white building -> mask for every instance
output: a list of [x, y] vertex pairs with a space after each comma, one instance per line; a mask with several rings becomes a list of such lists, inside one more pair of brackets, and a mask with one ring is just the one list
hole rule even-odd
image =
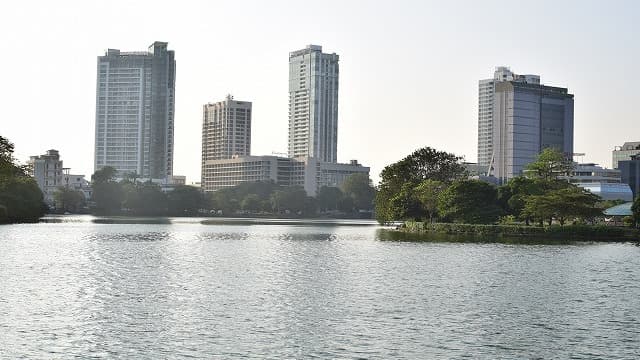
[[604, 200], [616, 200], [633, 201], [633, 192], [628, 184], [622, 183], [621, 178], [621, 171], [617, 169], [607, 169], [593, 163], [583, 163], [575, 165], [574, 169], [569, 177], [563, 177], [571, 183], [588, 190], [593, 193], [599, 196]]
[[122, 52], [116, 49], [109, 49], [104, 56], [98, 57], [97, 72], [94, 171], [107, 166], [115, 167], [119, 174], [134, 173], [141, 177], [162, 178], [172, 174], [173, 170], [175, 69], [174, 51], [168, 50], [166, 42], [155, 42], [145, 52]]
[[30, 175], [35, 179], [44, 196], [45, 201], [49, 204], [54, 203], [54, 195], [58, 188], [64, 185], [63, 178], [63, 163], [57, 150], [48, 150], [45, 154], [37, 156], [31, 156], [28, 162]]
[[230, 159], [210, 160], [205, 163], [203, 172], [202, 185], [203, 191], [209, 192], [238, 185], [247, 182], [270, 181], [283, 186], [300, 186], [304, 188], [309, 196], [315, 196], [318, 190], [324, 186], [339, 187], [349, 175], [360, 173], [369, 174], [369, 168], [361, 165], [354, 160], [347, 164], [322, 162], [314, 158], [305, 157], [297, 158], [292, 158], [273, 156], [247, 156], [245, 157], [237, 157]]
[[288, 151], [289, 157], [312, 157], [324, 162], [337, 162], [338, 98], [339, 66], [339, 57], [336, 53], [328, 54], [323, 53], [321, 46], [309, 45], [304, 49], [291, 52], [289, 56], [289, 128]]
[[79, 175], [69, 174], [66, 168], [62, 177], [62, 186], [73, 190], [81, 192], [84, 196], [85, 200], [91, 199], [92, 193], [92, 188], [90, 182], [86, 180], [84, 175]]

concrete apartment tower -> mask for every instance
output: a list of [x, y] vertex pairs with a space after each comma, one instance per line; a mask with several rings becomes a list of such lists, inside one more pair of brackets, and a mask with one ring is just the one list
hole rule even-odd
[[571, 158], [573, 150], [574, 112], [574, 96], [565, 88], [547, 86], [539, 84], [539, 76], [527, 75], [520, 76], [514, 75], [512, 80], [495, 81], [494, 85], [492, 119], [492, 144], [492, 158], [489, 165], [491, 174], [503, 183], [514, 177], [521, 175], [527, 164], [531, 163], [544, 148], [556, 148]]
[[202, 162], [201, 173], [203, 186], [211, 181], [205, 171], [205, 165], [207, 161], [214, 160], [230, 159], [236, 157], [242, 157], [251, 155], [251, 132], [252, 102], [238, 101], [234, 100], [232, 96], [228, 95], [224, 101], [205, 104], [203, 108], [202, 141]]
[[136, 173], [139, 177], [162, 179], [173, 174], [174, 136], [175, 82], [176, 65], [173, 50], [167, 50], [167, 42], [154, 42], [146, 52], [122, 52], [116, 49], [109, 49], [104, 56], [98, 56], [95, 137], [95, 154], [94, 171], [109, 165], [116, 168], [119, 174]]
[[289, 128], [288, 151], [289, 157], [312, 157], [324, 162], [337, 163], [338, 96], [339, 64], [339, 57], [336, 53], [328, 54], [323, 53], [321, 46], [309, 45], [304, 49], [289, 53]]
[[493, 155], [493, 128], [494, 118], [493, 116], [495, 87], [496, 83], [506, 81], [515, 81], [533, 84], [540, 84], [540, 77], [537, 75], [521, 75], [515, 74], [507, 67], [497, 67], [492, 78], [479, 81], [478, 114], [478, 165], [484, 175], [487, 171]]

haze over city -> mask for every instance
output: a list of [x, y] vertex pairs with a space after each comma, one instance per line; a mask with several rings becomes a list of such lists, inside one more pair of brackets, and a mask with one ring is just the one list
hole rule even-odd
[[328, 1], [310, 11], [293, 1], [192, 2], [178, 3], [165, 1], [96, 3], [79, 1], [47, 2], [28, 1], [0, 6], [0, 29], [4, 35], [0, 63], [5, 71], [0, 95], [4, 100], [0, 112], [2, 134], [16, 143], [16, 157], [21, 161], [56, 148], [74, 173], [93, 174], [96, 73], [96, 60], [108, 47], [129, 51], [145, 49], [154, 41], [166, 41], [177, 56], [174, 174], [186, 175], [189, 183], [200, 179], [202, 104], [223, 100], [227, 93], [238, 99], [253, 102], [252, 154], [287, 153], [288, 53], [311, 44], [323, 45], [323, 51], [340, 55], [338, 162], [356, 159], [370, 168], [375, 183], [382, 168], [416, 149], [427, 145], [463, 156], [469, 161], [476, 161], [477, 135], [478, 80], [492, 77], [495, 66], [509, 66], [515, 73], [540, 74], [544, 84], [565, 87], [575, 96], [574, 151], [586, 153], [584, 160], [610, 167], [612, 147], [636, 138], [638, 129], [637, 90], [640, 74], [634, 70], [640, 56], [637, 18], [640, 8], [636, 2], [572, 2], [532, 1], [519, 4], [517, 11], [498, 1], [453, 3], [405, 1], [386, 3]]

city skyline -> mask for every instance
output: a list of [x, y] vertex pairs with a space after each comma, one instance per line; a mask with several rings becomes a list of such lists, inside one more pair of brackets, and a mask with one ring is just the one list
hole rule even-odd
[[[577, 10], [569, 4], [558, 4], [550, 15], [551, 2], [524, 4], [522, 11], [534, 19], [549, 15], [557, 26], [551, 31], [523, 21], [512, 33], [499, 33], [495, 42], [479, 45], [477, 40], [517, 20], [506, 18], [471, 32], [484, 16], [501, 7], [496, 3], [477, 6], [415, 4], [412, 12], [384, 6], [375, 9], [356, 4], [341, 5], [334, 21], [327, 28], [309, 26], [293, 34], [277, 23], [280, 16], [274, 8], [255, 2], [249, 7], [247, 16], [253, 20], [269, 13], [270, 24], [258, 21], [247, 30], [237, 32], [220, 47], [202, 47], [203, 32], [224, 32], [225, 24], [202, 24], [194, 19], [192, 6], [177, 6], [173, 10], [153, 9], [152, 14], [162, 19], [173, 18], [184, 27], [178, 30], [161, 21], [145, 29], [124, 12], [121, 26], [106, 30], [99, 28], [116, 10], [95, 8], [91, 4], [75, 3], [78, 10], [72, 18], [61, 7], [43, 3], [33, 13], [20, 4], [1, 12], [4, 32], [24, 32], [20, 41], [10, 38], [5, 45], [6, 52], [21, 55], [1, 58], [3, 67], [19, 70], [8, 73], [2, 97], [11, 100], [1, 109], [2, 133], [16, 144], [16, 158], [25, 163], [29, 156], [54, 148], [65, 154], [65, 164], [90, 177], [93, 169], [93, 132], [95, 113], [95, 57], [111, 46], [126, 51], [144, 48], [154, 40], [168, 41], [176, 51], [179, 70], [176, 87], [176, 149], [174, 173], [187, 175], [190, 182], [199, 179], [201, 105], [230, 93], [254, 103], [254, 153], [287, 152], [287, 53], [311, 43], [320, 44], [341, 56], [338, 162], [355, 158], [371, 167], [374, 182], [383, 167], [419, 147], [428, 146], [466, 156], [467, 161], [476, 161], [477, 117], [477, 81], [497, 66], [507, 65], [515, 70], [544, 75], [541, 82], [569, 88], [576, 97], [574, 151], [587, 153], [587, 160], [611, 168], [610, 151], [617, 145], [636, 140], [638, 110], [633, 107], [638, 74], [632, 71], [640, 52], [639, 45], [632, 39], [638, 28], [632, 19], [639, 6], [631, 2], [624, 14], [588, 1]], [[396, 14], [396, 27], [376, 27], [387, 11]], [[293, 22], [319, 24], [328, 10], [319, 9], [313, 16]], [[48, 62], [33, 62], [41, 53], [53, 54], [64, 48], [66, 57], [54, 57]], [[46, 116], [35, 116], [26, 109], [35, 101], [48, 110]], [[230, 52], [219, 50], [240, 39], [253, 45]], [[357, 31], [349, 31], [348, 18], [359, 14], [362, 20]], [[459, 28], [446, 23], [459, 16]], [[132, 14], [144, 4], [130, 4]], [[228, 4], [220, 4], [221, 9], [234, 9]], [[29, 13], [32, 20], [21, 23]], [[617, 89], [615, 96], [605, 89]]]

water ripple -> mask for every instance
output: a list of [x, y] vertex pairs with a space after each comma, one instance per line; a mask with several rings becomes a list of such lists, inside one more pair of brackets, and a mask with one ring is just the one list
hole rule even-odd
[[0, 226], [0, 358], [284, 358], [414, 359], [419, 358], [531, 358], [627, 359], [640, 357], [637, 345], [640, 340], [640, 249], [627, 244], [539, 245], [412, 243], [378, 241], [375, 228], [350, 226], [244, 225], [202, 225], [196, 222], [177, 222], [166, 224], [99, 224], [88, 221], [62, 221], [54, 223]]

